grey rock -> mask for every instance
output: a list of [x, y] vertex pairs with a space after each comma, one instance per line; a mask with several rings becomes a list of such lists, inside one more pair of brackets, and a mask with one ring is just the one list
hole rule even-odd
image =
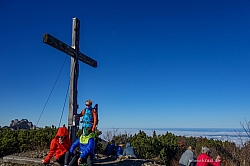
[[30, 122], [26, 119], [21, 119], [20, 121], [17, 119], [13, 120], [11, 120], [9, 128], [14, 129], [12, 130], [23, 129], [33, 129], [35, 127], [32, 122]]

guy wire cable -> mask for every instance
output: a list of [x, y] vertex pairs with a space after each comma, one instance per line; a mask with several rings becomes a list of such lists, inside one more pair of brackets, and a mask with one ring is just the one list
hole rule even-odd
[[66, 60], [68, 56], [67, 54], [65, 57], [65, 59], [61, 68], [58, 75], [52, 88], [50, 93], [44, 106], [42, 111], [36, 124], [36, 126], [37, 126], [40, 120], [43, 113], [48, 102], [52, 93], [57, 82], [63, 68], [65, 64]]
[[70, 80], [69, 82], [67, 90], [67, 93], [66, 94], [64, 103], [63, 108], [60, 119], [59, 124], [58, 128], [59, 126], [60, 128], [60, 125], [62, 118], [65, 106], [68, 95], [70, 83]]

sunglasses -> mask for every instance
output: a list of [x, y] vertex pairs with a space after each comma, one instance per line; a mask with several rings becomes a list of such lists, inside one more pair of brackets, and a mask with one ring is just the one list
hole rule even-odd
[[86, 106], [90, 106], [90, 104], [85, 104]]
[[58, 136], [58, 138], [60, 138], [64, 139], [66, 137], [64, 136]]

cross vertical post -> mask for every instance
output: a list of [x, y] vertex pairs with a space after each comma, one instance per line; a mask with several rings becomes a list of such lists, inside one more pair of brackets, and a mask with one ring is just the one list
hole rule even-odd
[[72, 31], [72, 48], [74, 48], [76, 53], [74, 59], [72, 56], [71, 59], [70, 80], [70, 92], [69, 103], [68, 122], [69, 134], [72, 144], [76, 139], [77, 126], [73, 125], [74, 117], [77, 113], [78, 106], [77, 101], [77, 95], [78, 93], [77, 88], [77, 84], [79, 68], [78, 58], [79, 56], [79, 43], [80, 25], [80, 20], [76, 19], [78, 18], [73, 18]]

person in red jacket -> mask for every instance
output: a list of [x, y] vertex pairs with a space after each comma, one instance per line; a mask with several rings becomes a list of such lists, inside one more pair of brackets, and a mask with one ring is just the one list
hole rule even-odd
[[220, 166], [220, 157], [219, 154], [214, 162], [213, 158], [210, 157], [210, 153], [211, 153], [210, 149], [206, 147], [202, 147], [202, 152], [197, 158], [197, 165], [195, 166]]
[[55, 138], [53, 138], [50, 145], [50, 149], [49, 153], [46, 157], [42, 162], [44, 164], [45, 164], [49, 163], [51, 158], [55, 155], [56, 160], [61, 166], [70, 164], [69, 163], [69, 158], [70, 156], [69, 151], [71, 144], [69, 137], [68, 131], [66, 127], [59, 127], [56, 135]]

